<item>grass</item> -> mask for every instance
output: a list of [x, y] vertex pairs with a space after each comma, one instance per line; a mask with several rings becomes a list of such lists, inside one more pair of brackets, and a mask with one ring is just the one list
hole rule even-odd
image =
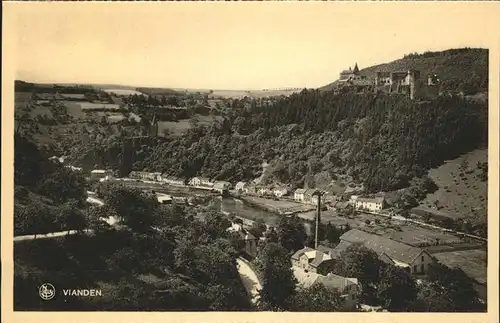
[[119, 96], [123, 96], [134, 95], [134, 94], [138, 95], [142, 95], [144, 94], [135, 90], [125, 89], [105, 89], [104, 91], [111, 94], [111, 93], [115, 94]]
[[[173, 121], [162, 121], [158, 122], [158, 136], [164, 136], [164, 131], [167, 130], [174, 135], [181, 135], [191, 129], [192, 127], [191, 123], [189, 119], [184, 119], [177, 122]], [[217, 117], [198, 115], [196, 115], [199, 121], [198, 124], [201, 125], [208, 125], [212, 124]]]
[[[439, 215], [454, 218], [459, 218], [471, 215], [475, 217], [485, 218], [487, 215], [487, 182], [482, 182], [478, 177], [480, 172], [476, 166], [478, 161], [483, 162], [487, 161], [487, 149], [479, 149], [449, 161], [439, 167], [429, 171], [429, 175], [439, 188], [435, 193], [429, 195], [420, 203], [419, 208], [424, 210], [433, 211], [439, 211]], [[461, 170], [461, 165], [465, 160], [468, 164], [468, 170]], [[434, 206], [434, 201], [438, 201], [439, 210]]]
[[487, 266], [486, 268], [487, 260], [487, 251], [482, 249], [475, 249], [471, 250], [455, 251], [449, 252], [437, 253], [433, 254], [439, 261], [449, 267], [458, 267], [462, 269], [468, 276], [474, 279], [479, 283], [482, 284], [486, 283], [487, 277]]
[[115, 104], [94, 103], [85, 102], [80, 102], [82, 103], [78, 103], [83, 110], [102, 109], [116, 110], [119, 109], [119, 105]]

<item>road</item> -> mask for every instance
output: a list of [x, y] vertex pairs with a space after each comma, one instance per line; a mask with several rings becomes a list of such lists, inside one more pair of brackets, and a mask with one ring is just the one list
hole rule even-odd
[[262, 287], [258, 278], [256, 274], [249, 265], [247, 261], [241, 258], [237, 258], [237, 265], [238, 271], [245, 287], [247, 291], [251, 297], [251, 302], [256, 303], [258, 296], [259, 291]]
[[[55, 232], [44, 234], [31, 235], [15, 236], [13, 240], [16, 242], [29, 240], [40, 239], [47, 239], [59, 237], [63, 236], [76, 234], [79, 231], [75, 230], [70, 230], [69, 232], [67, 231]], [[88, 229], [82, 230], [87, 233], [90, 233], [94, 230]]]

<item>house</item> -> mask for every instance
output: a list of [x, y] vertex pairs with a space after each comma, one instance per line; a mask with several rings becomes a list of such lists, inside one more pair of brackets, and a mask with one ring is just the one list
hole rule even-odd
[[257, 189], [255, 185], [251, 184], [246, 184], [244, 188], [243, 187], [243, 192], [246, 194], [252, 195], [256, 195], [257, 193]]
[[329, 272], [334, 261], [329, 255], [321, 251], [317, 250], [307, 247], [299, 250], [292, 255], [291, 260], [293, 266], [299, 267], [305, 270], [316, 273], [324, 273]]
[[358, 197], [355, 201], [355, 205], [356, 209], [361, 210], [367, 210], [373, 212], [381, 211], [383, 209], [385, 201], [383, 197], [368, 198], [364, 198]]
[[430, 265], [436, 261], [430, 254], [421, 248], [415, 247], [387, 238], [377, 235], [369, 233], [357, 229], [353, 229], [341, 235], [339, 245], [334, 249], [339, 253], [346, 249], [353, 244], [361, 244], [377, 253], [382, 261], [386, 262], [405, 269], [412, 274], [423, 274], [427, 272]]
[[232, 185], [229, 182], [225, 181], [216, 181], [214, 184], [213, 189], [218, 192], [222, 194], [228, 192]]
[[166, 194], [158, 194], [157, 192], [157, 199], [159, 203], [164, 204], [171, 204], [173, 200], [171, 196]]
[[214, 183], [207, 178], [203, 177], [194, 177], [189, 181], [189, 185], [201, 187], [201, 186], [208, 187], [213, 187], [214, 185]]
[[241, 182], [236, 183], [235, 188], [236, 191], [240, 193], [243, 193], [245, 188], [247, 185], [247, 183], [245, 182], [239, 181]]
[[166, 174], [162, 174], [161, 177], [161, 182], [162, 182], [166, 184], [177, 186], [184, 186], [185, 184], [184, 179], [172, 176], [166, 176]]
[[347, 311], [355, 311], [358, 304], [358, 297], [361, 292], [361, 286], [356, 278], [348, 278], [330, 273], [326, 275], [323, 275], [308, 271], [298, 267], [292, 267], [294, 275], [297, 280], [297, 284], [299, 287], [308, 288], [317, 284], [321, 284], [328, 289], [339, 293], [343, 301], [341, 307], [342, 310]]
[[93, 179], [101, 179], [106, 178], [106, 177], [111, 175], [111, 172], [107, 170], [103, 170], [97, 169], [98, 170], [93, 170], [92, 169], [90, 178]]
[[318, 196], [315, 194], [319, 191], [315, 189], [307, 189], [304, 193], [304, 200], [303, 202], [310, 204], [317, 205], [318, 203]]
[[262, 187], [257, 189], [257, 194], [261, 196], [264, 196], [273, 195], [272, 189], [271, 191], [270, 189], [265, 187]]
[[297, 189], [294, 193], [294, 200], [298, 202], [303, 202], [305, 197], [304, 192], [305, 194], [306, 189]]
[[235, 232], [243, 243], [242, 244], [242, 250], [240, 250], [244, 252], [251, 257], [255, 257], [257, 252], [257, 247], [258, 239], [245, 229], [244, 229], [242, 225], [237, 223], [232, 223], [231, 227], [230, 227], [226, 230], [230, 232]]
[[199, 178], [200, 182], [201, 185], [199, 186], [213, 187], [214, 185], [214, 184], [209, 178], [201, 177]]
[[286, 187], [276, 187], [275, 189], [274, 187], [273, 193], [276, 197], [280, 198], [288, 194], [289, 193], [289, 189]]
[[58, 156], [53, 156], [49, 158], [49, 160], [60, 163], [64, 163], [64, 162], [66, 158], [65, 156], [57, 157]]
[[71, 165], [68, 165], [64, 167], [69, 168], [73, 171], [77, 171], [81, 172], [83, 169], [79, 167], [75, 167]]
[[354, 195], [352, 195], [349, 200], [348, 203], [354, 206], [356, 205], [356, 202], [358, 198], [358, 196]]

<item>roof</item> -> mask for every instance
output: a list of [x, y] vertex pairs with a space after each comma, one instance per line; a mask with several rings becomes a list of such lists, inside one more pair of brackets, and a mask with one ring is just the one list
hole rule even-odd
[[333, 289], [343, 293], [346, 287], [353, 285], [358, 285], [358, 282], [356, 278], [348, 278], [332, 274], [325, 275], [326, 276], [304, 270], [301, 268], [294, 266], [292, 267], [294, 275], [298, 282], [298, 284], [305, 288], [311, 287], [313, 285], [318, 283], [322, 284], [329, 289]]
[[294, 259], [298, 260], [302, 254], [306, 253], [307, 252], [314, 251], [314, 249], [307, 247], [304, 248], [297, 251], [292, 255], [292, 259]]
[[334, 252], [336, 251], [332, 248], [327, 247], [323, 245], [318, 245], [317, 250], [322, 252], [326, 254], [332, 254], [330, 253]]
[[384, 202], [384, 198], [383, 197], [367, 198], [358, 197], [356, 200], [358, 202], [376, 203], [382, 203]]
[[297, 194], [304, 194], [306, 191], [306, 189], [298, 189], [294, 192]]
[[409, 265], [419, 254], [423, 252], [423, 249], [407, 245], [378, 235], [372, 234], [357, 229], [353, 229], [343, 234], [340, 238], [343, 241], [349, 243], [361, 243], [368, 248], [380, 255], [384, 253], [395, 261], [401, 262]]
[[303, 287], [307, 288], [311, 286], [316, 282], [320, 275], [315, 273], [306, 271], [298, 267], [294, 266], [292, 267], [294, 275], [297, 280], [299, 285]]
[[347, 287], [353, 285], [358, 285], [358, 280], [355, 278], [348, 278], [330, 273], [325, 276], [321, 275], [317, 278], [315, 283], [320, 283], [322, 284], [329, 289], [334, 289], [340, 292], [341, 294], [346, 288]]
[[305, 195], [309, 195], [311, 196], [316, 192], [319, 190], [313, 189], [307, 189], [304, 193]]
[[92, 170], [91, 173], [106, 173], [106, 171], [104, 170]]
[[330, 255], [326, 254], [325, 253], [321, 251], [315, 250], [314, 253], [315, 256], [311, 263], [309, 264], [314, 267], [318, 267], [320, 265], [324, 262], [328, 260], [332, 260], [332, 256], [331, 258]]

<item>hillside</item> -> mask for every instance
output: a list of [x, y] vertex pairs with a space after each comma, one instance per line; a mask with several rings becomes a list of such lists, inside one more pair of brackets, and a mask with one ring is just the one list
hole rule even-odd
[[[488, 86], [488, 50], [476, 48], [464, 48], [462, 49], [453, 49], [437, 52], [428, 52], [421, 54], [410, 54], [401, 59], [391, 62], [377, 65], [361, 69], [359, 73], [373, 79], [377, 71], [378, 72], [405, 71], [411, 69], [420, 71], [422, 77], [426, 77], [429, 74], [437, 74], [441, 81], [441, 89], [445, 91], [450, 91], [454, 92], [463, 91], [469, 94], [473, 94], [487, 90]], [[336, 88], [340, 84], [336, 81], [332, 83], [320, 88], [320, 90], [331, 90]]]

